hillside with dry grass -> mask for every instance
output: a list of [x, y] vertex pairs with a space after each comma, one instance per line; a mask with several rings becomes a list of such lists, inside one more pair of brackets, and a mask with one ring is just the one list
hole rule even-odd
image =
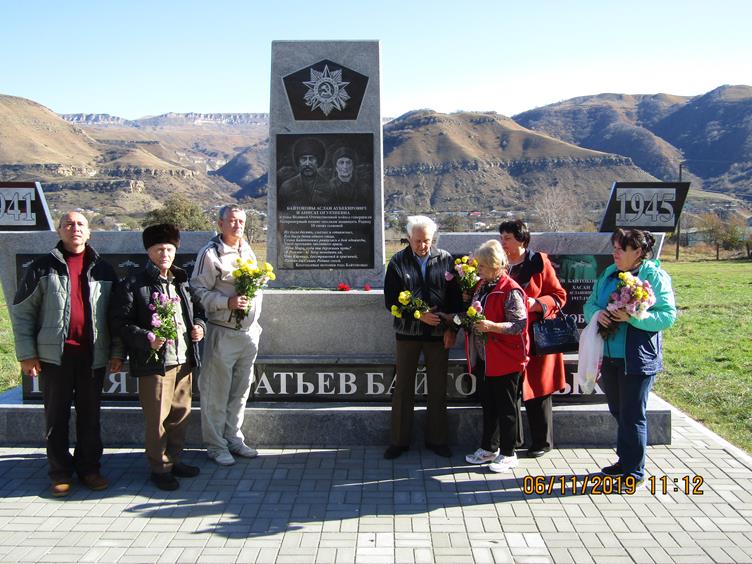
[[43, 183], [52, 212], [73, 207], [82, 207], [91, 213], [95, 225], [112, 228], [119, 222], [137, 226], [140, 217], [174, 193], [184, 194], [208, 209], [216, 204], [232, 200], [238, 186], [213, 173], [246, 147], [267, 136], [268, 123], [265, 115], [243, 114], [171, 114], [138, 120], [125, 120], [116, 116], [79, 114], [59, 116], [39, 104], [20, 98], [0, 95], [0, 180], [37, 180]]
[[384, 131], [386, 209], [424, 209], [428, 207], [439, 211], [477, 208], [522, 209], [534, 198], [539, 190], [551, 187], [574, 194], [583, 201], [596, 202], [602, 207], [614, 178], [633, 180], [652, 180], [651, 176], [633, 165], [628, 158], [581, 148], [546, 135], [530, 131], [508, 118], [498, 114], [465, 112], [452, 114], [441, 114], [426, 109], [406, 114], [386, 125]]
[[666, 94], [644, 95], [604, 94], [575, 98], [517, 114], [513, 119], [526, 127], [583, 147], [628, 156], [634, 163], [660, 180], [671, 181], [678, 179], [679, 164], [683, 162], [683, 179], [692, 181], [694, 187], [746, 200], [752, 203], [752, 87], [741, 85], [725, 85], [697, 97], [675, 96]]
[[42, 164], [83, 169], [88, 169], [93, 165], [99, 153], [95, 142], [82, 129], [67, 122], [45, 107], [30, 100], [11, 96], [0, 95], [0, 165], [37, 165]]

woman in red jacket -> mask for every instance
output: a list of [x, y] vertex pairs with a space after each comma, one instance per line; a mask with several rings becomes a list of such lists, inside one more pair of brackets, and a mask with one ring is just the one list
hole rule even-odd
[[[526, 224], [520, 220], [502, 222], [499, 228], [501, 243], [510, 263], [509, 274], [525, 292], [531, 323], [543, 318], [555, 317], [558, 310], [565, 305], [567, 297], [546, 254], [531, 251], [527, 248], [530, 241], [530, 234]], [[563, 355], [559, 353], [539, 356], [532, 355], [527, 365], [522, 387], [522, 394], [530, 430], [530, 445], [527, 451], [529, 457], [541, 457], [553, 447], [552, 404], [552, 393], [565, 387], [565, 373]]]
[[517, 407], [518, 392], [527, 359], [528, 344], [527, 335], [527, 310], [523, 290], [507, 274], [507, 258], [499, 242], [491, 239], [479, 247], [474, 255], [478, 263], [478, 274], [481, 279], [474, 293], [473, 302], [480, 301], [485, 319], [476, 322], [473, 328], [473, 346], [479, 358], [475, 370], [479, 377], [479, 391], [483, 414], [483, 425], [481, 447], [473, 454], [466, 456], [468, 462], [474, 464], [490, 462], [489, 469], [494, 472], [505, 472], [519, 465], [515, 451], [518, 424]]

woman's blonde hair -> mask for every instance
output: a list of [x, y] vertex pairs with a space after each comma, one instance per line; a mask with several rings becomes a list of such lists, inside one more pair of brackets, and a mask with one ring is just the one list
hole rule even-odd
[[506, 254], [498, 240], [493, 239], [487, 241], [478, 247], [473, 256], [480, 262], [500, 269], [504, 272], [506, 272], [508, 265], [508, 259]]

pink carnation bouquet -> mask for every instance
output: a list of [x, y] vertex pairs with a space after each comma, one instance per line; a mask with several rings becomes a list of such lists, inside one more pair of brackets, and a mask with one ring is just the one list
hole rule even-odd
[[[176, 312], [176, 308], [180, 302], [179, 296], [170, 297], [165, 294], [158, 292], [153, 292], [151, 296], [151, 302], [148, 307], [152, 311], [151, 324], [151, 330], [147, 332], [147, 338], [150, 344], [159, 339], [163, 339], [167, 345], [173, 345], [177, 337], [177, 327], [175, 318]], [[158, 360], [158, 350], [152, 348], [150, 356], [150, 360]]]

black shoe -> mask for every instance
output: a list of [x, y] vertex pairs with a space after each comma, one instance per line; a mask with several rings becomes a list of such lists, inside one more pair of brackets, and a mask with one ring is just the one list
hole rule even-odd
[[442, 457], [449, 458], [452, 456], [452, 452], [447, 445], [435, 445], [426, 443], [426, 447], [437, 455]]
[[200, 469], [199, 467], [186, 464], [180, 462], [173, 465], [171, 472], [173, 476], [185, 478], [191, 478], [196, 476], [200, 474]]
[[601, 474], [608, 476], [621, 476], [624, 472], [621, 464], [618, 462], [612, 465], [607, 466], [601, 469]]
[[165, 473], [151, 473], [151, 480], [159, 489], [169, 491], [177, 490], [179, 487], [179, 483], [172, 473], [169, 472]]
[[383, 455], [385, 459], [394, 459], [399, 457], [402, 453], [407, 451], [410, 447], [406, 446], [390, 445], [386, 450]]
[[[623, 474], [620, 481], [620, 489], [614, 492], [623, 495], [633, 495], [644, 485], [645, 481], [644, 477], [642, 478], [638, 478], [633, 474]], [[626, 479], [632, 477], [634, 481]]]
[[532, 458], [536, 458], [544, 456], [551, 448], [530, 447], [526, 453], [527, 457]]

